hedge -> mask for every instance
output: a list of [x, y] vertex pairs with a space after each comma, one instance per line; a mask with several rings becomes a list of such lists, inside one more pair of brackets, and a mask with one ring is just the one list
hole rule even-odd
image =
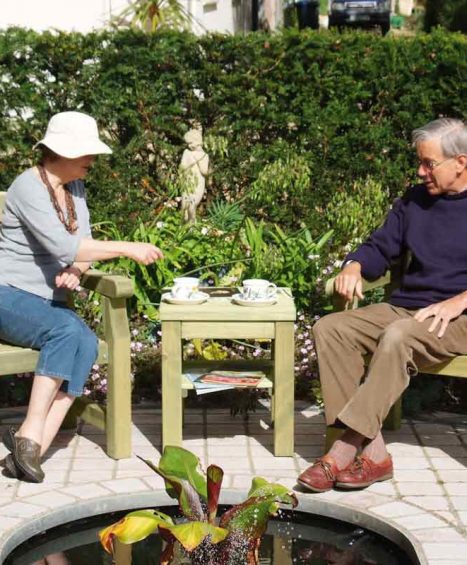
[[190, 34], [174, 32], [147, 34], [132, 31], [106, 32], [93, 34], [37, 33], [12, 27], [0, 33], [0, 181], [4, 190], [21, 170], [33, 162], [32, 146], [40, 137], [51, 114], [68, 109], [80, 109], [98, 118], [103, 135], [115, 150], [112, 156], [97, 161], [88, 181], [93, 219], [116, 221], [123, 231], [130, 229], [136, 219], [149, 220], [177, 188], [177, 168], [184, 146], [183, 135], [193, 122], [202, 124], [213, 171], [208, 183], [207, 203], [240, 200], [250, 216], [279, 222], [284, 226], [302, 226], [315, 230], [330, 195], [368, 177], [381, 180], [389, 195], [399, 194], [414, 177], [414, 156], [410, 146], [410, 130], [440, 116], [464, 117], [466, 112], [467, 42], [463, 35], [440, 31], [409, 37], [382, 37], [369, 33], [299, 32], [291, 30], [278, 34], [252, 33], [246, 36], [209, 35], [198, 38]]

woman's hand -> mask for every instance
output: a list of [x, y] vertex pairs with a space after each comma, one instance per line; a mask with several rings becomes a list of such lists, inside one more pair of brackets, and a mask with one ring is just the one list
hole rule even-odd
[[80, 269], [74, 266], [71, 266], [64, 269], [57, 274], [55, 278], [55, 283], [57, 288], [65, 288], [69, 290], [75, 290], [80, 282], [81, 273]]
[[163, 254], [161, 250], [155, 246], [151, 244], [138, 242], [125, 242], [125, 250], [124, 255], [134, 260], [139, 263], [146, 265], [148, 265], [154, 262], [163, 258]]
[[335, 277], [334, 290], [349, 302], [356, 296], [360, 299], [363, 299], [361, 267], [360, 263], [353, 261], [345, 266], [343, 270]]

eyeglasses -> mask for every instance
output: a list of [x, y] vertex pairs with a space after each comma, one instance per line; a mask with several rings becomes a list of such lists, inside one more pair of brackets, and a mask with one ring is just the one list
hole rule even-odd
[[436, 168], [448, 161], [454, 158], [455, 157], [451, 157], [445, 159], [441, 161], [432, 160], [428, 159], [424, 160], [419, 160], [419, 166], [423, 167], [425, 170], [432, 171]]

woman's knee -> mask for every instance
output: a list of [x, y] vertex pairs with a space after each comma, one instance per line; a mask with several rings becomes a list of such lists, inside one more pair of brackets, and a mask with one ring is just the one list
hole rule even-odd
[[82, 328], [79, 322], [74, 318], [71, 317], [56, 324], [48, 333], [48, 337], [47, 341], [63, 341], [63, 343], [78, 344], [82, 337]]

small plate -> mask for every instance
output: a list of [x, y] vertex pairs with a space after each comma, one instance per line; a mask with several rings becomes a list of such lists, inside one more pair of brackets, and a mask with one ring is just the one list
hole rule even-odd
[[208, 293], [200, 292], [194, 293], [192, 297], [188, 298], [176, 298], [169, 292], [162, 294], [162, 300], [171, 304], [180, 305], [194, 305], [201, 304], [207, 301], [209, 297]]
[[232, 302], [241, 306], [260, 307], [267, 306], [275, 304], [277, 301], [277, 297], [273, 297], [264, 299], [257, 299], [253, 300], [249, 299], [245, 299], [241, 293], [237, 293], [232, 298]]

